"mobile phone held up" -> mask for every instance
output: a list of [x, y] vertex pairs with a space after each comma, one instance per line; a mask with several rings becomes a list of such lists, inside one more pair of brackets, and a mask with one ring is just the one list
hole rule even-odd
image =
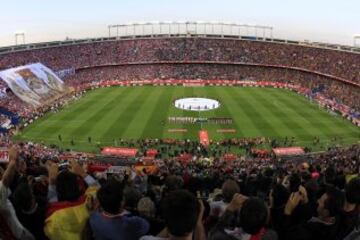
[[9, 153], [7, 148], [0, 148], [0, 163], [8, 163], [9, 161]]

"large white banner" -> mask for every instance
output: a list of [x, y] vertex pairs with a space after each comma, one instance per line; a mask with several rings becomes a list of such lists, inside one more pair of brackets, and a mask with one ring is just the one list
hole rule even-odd
[[61, 95], [65, 90], [65, 86], [62, 80], [54, 74], [54, 72], [42, 64], [41, 63], [37, 63], [24, 66], [8, 69], [0, 72], [0, 78], [4, 80], [12, 91], [16, 95], [21, 99], [26, 102], [34, 106], [39, 106], [54, 98]]

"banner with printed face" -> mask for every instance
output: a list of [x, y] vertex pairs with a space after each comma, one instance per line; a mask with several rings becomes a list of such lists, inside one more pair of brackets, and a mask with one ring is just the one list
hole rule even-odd
[[52, 70], [40, 63], [37, 63], [9, 69], [0, 72], [0, 78], [5, 82], [15, 95], [24, 101], [34, 106], [40, 106], [45, 103], [52, 99], [54, 99], [63, 94], [65, 90], [65, 86], [62, 80], [55, 75]]

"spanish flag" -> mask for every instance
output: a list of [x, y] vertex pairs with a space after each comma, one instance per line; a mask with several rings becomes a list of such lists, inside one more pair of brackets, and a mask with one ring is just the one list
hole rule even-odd
[[48, 208], [47, 213], [45, 224], [44, 231], [47, 237], [52, 240], [65, 240], [63, 239], [79, 240], [84, 239], [87, 225], [90, 213], [86, 205], [87, 201], [92, 197], [95, 197], [98, 187], [89, 187], [86, 191], [77, 201], [73, 202], [66, 201], [60, 202], [51, 203]]

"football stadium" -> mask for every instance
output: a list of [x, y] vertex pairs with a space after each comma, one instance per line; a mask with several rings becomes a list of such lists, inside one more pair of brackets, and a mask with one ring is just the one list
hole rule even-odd
[[107, 36], [32, 43], [25, 43], [25, 32], [15, 33], [16, 44], [0, 48], [0, 239], [185, 239], [301, 240], [324, 239], [360, 239], [360, 46], [295, 40], [276, 37], [273, 26], [205, 21], [167, 21], [107, 25]]

